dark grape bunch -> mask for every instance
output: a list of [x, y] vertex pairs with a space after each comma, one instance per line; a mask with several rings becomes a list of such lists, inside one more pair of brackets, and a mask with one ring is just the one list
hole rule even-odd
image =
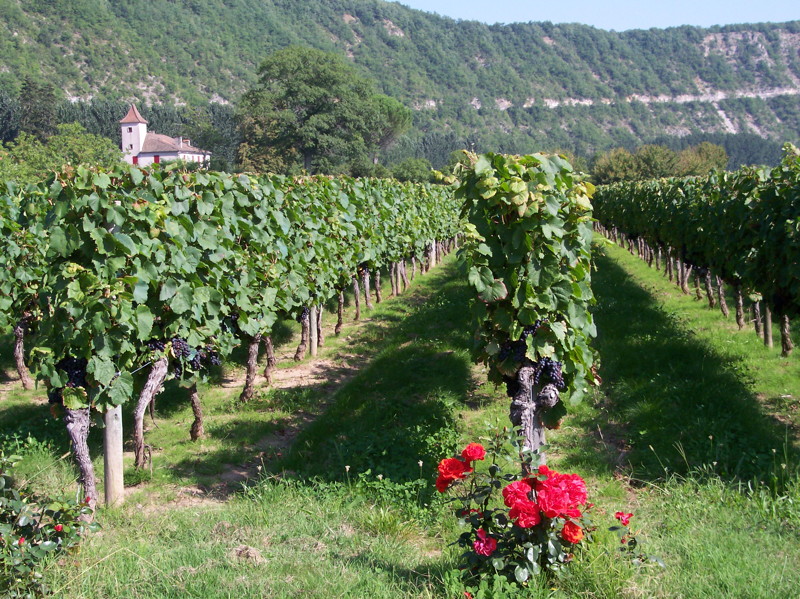
[[150, 339], [145, 344], [148, 350], [152, 351], [163, 352], [166, 345], [164, 341], [157, 339]]
[[[64, 387], [73, 388], [80, 387], [87, 388], [86, 369], [88, 362], [85, 358], [74, 358], [68, 356], [56, 363], [56, 369], [67, 373], [68, 380]], [[58, 404], [63, 404], [62, 388], [51, 388], [48, 392], [48, 397], [49, 403]]]
[[184, 368], [184, 358], [192, 371], [200, 371], [205, 365], [218, 366], [221, 364], [221, 356], [209, 346], [203, 349], [199, 348], [192, 350], [184, 339], [175, 336], [172, 340], [173, 353], [175, 358], [172, 363], [172, 369], [175, 376], [179, 377], [183, 374]]
[[525, 358], [527, 347], [525, 340], [521, 339], [513, 342], [506, 342], [501, 345], [498, 357], [500, 361], [506, 360], [510, 357], [517, 362], [522, 362]]
[[535, 336], [538, 330], [541, 326], [543, 324], [548, 321], [540, 319], [537, 319], [534, 324], [524, 327], [523, 332], [520, 339], [525, 340], [529, 336]]
[[501, 345], [498, 357], [500, 361], [505, 360], [511, 356], [515, 362], [521, 362], [525, 359], [527, 348], [526, 339], [530, 336], [535, 336], [540, 327], [547, 321], [543, 319], [537, 319], [534, 324], [524, 327], [523, 331], [519, 340], [512, 342], [506, 342]]
[[239, 316], [239, 312], [233, 312], [222, 320], [220, 327], [224, 332], [231, 332], [238, 335], [240, 331], [238, 324]]
[[303, 320], [308, 318], [310, 313], [310, 309], [309, 308], [304, 306], [299, 314], [296, 318], [297, 323], [302, 323]]
[[534, 381], [537, 385], [543, 376], [556, 386], [559, 390], [563, 390], [566, 386], [562, 375], [562, 363], [543, 356], [537, 364], [536, 375], [535, 373]]
[[178, 337], [174, 337], [171, 339], [172, 347], [172, 351], [173, 355], [177, 358], [188, 358], [191, 354], [191, 350], [188, 345], [185, 339]]

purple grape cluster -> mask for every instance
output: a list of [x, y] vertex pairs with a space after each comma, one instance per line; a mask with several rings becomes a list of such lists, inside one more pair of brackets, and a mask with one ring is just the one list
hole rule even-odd
[[539, 383], [543, 376], [556, 386], [559, 390], [563, 390], [566, 386], [562, 375], [562, 363], [546, 357], [540, 359], [537, 365], [534, 381], [537, 385]]
[[163, 340], [155, 339], [150, 339], [145, 344], [148, 350], [152, 351], [163, 352], [165, 348], [166, 344]]
[[188, 358], [191, 354], [191, 350], [187, 343], [185, 339], [176, 336], [171, 339], [172, 347], [172, 351], [176, 358], [182, 358], [180, 357]]
[[301, 311], [296, 318], [297, 323], [302, 323], [303, 321], [304, 320], [308, 318], [310, 313], [310, 309], [307, 307], [303, 307]]

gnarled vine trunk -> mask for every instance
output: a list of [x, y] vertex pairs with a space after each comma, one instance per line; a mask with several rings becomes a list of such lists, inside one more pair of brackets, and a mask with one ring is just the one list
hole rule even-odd
[[344, 292], [339, 290], [338, 297], [337, 318], [337, 322], [334, 329], [334, 334], [338, 336], [340, 333], [343, 326], [344, 310]]
[[307, 352], [310, 335], [310, 324], [309, 311], [305, 311], [301, 316], [301, 339], [294, 356], [294, 361], [302, 361], [305, 357]]
[[376, 303], [382, 303], [381, 277], [381, 269], [377, 266], [374, 271], [374, 287], [376, 299]]
[[721, 311], [726, 319], [729, 317], [729, 310], [726, 299], [725, 294], [725, 289], [723, 280], [718, 275], [716, 277], [718, 300]]
[[24, 389], [28, 390], [33, 389], [34, 385], [27, 367], [24, 361], [24, 336], [26, 327], [26, 323], [25, 319], [21, 319], [15, 326], [13, 331], [15, 339], [13, 353], [17, 371]]
[[396, 272], [397, 264], [391, 261], [389, 268], [389, 273], [391, 289], [390, 297], [394, 297], [399, 295], [399, 290], [397, 286]]
[[246, 371], [245, 385], [239, 397], [240, 402], [245, 403], [252, 399], [255, 391], [255, 381], [257, 376], [258, 364], [258, 358], [262, 337], [260, 334], [250, 338], [248, 346], [248, 357]]
[[780, 325], [782, 356], [787, 357], [792, 353], [794, 346], [791, 339], [790, 328], [790, 320], [788, 315], [784, 313], [780, 313]]
[[[536, 368], [531, 365], [520, 367], [515, 378], [509, 381], [508, 390], [511, 399], [509, 417], [512, 424], [521, 428], [523, 439], [523, 450], [539, 451], [545, 443], [545, 431], [542, 419], [544, 412], [554, 407], [559, 402], [559, 394], [557, 389], [552, 383], [539, 388], [534, 382]], [[544, 452], [539, 454], [543, 463], [545, 459]]]
[[323, 330], [322, 322], [323, 316], [323, 307], [324, 306], [320, 305], [317, 310], [317, 318], [316, 322], [317, 332], [317, 344], [320, 348], [324, 346], [324, 342], [325, 338]]
[[148, 406], [155, 398], [160, 391], [166, 377], [168, 368], [168, 362], [166, 357], [162, 357], [153, 363], [146, 382], [141, 392], [134, 410], [134, 451], [135, 467], [139, 469], [143, 468], [147, 462], [146, 447], [144, 441], [143, 421], [145, 412]]
[[360, 287], [359, 282], [357, 276], [353, 276], [352, 280], [354, 297], [355, 309], [354, 321], [359, 321], [361, 313], [360, 304]]
[[196, 441], [204, 436], [203, 416], [201, 406], [199, 395], [196, 384], [192, 384], [188, 390], [190, 400], [194, 417], [194, 419], [190, 429], [190, 436], [192, 441]]
[[[67, 432], [70, 438], [72, 452], [80, 473], [78, 481], [83, 488], [84, 495], [88, 500], [89, 506], [94, 512], [98, 499], [95, 475], [87, 442], [90, 428], [90, 409], [86, 408], [74, 410], [65, 407], [64, 420]], [[92, 520], [93, 516], [81, 517], [85, 520]]]
[[399, 263], [400, 267], [399, 270], [403, 285], [403, 292], [405, 292], [409, 286], [409, 282], [406, 271], [406, 266], [405, 259], [401, 259]]
[[716, 307], [716, 300], [713, 287], [712, 276], [710, 269], [706, 269], [704, 279], [704, 284], [707, 298], [709, 306], [712, 309]]
[[742, 286], [740, 281], [737, 278], [734, 282], [734, 292], [735, 306], [736, 320], [738, 327], [741, 331], [745, 326], [744, 306]]
[[273, 381], [272, 373], [277, 363], [277, 360], [275, 355], [273, 342], [270, 335], [264, 337], [264, 341], [266, 354], [266, 364], [263, 375], [265, 378], [268, 385], [271, 385]]
[[756, 334], [760, 337], [762, 334], [762, 320], [760, 302], [756, 301], [752, 305], [753, 322]]
[[368, 267], [364, 267], [361, 272], [362, 280], [362, 284], [364, 291], [365, 302], [367, 310], [373, 310], [373, 305], [371, 300], [370, 281], [370, 275]]

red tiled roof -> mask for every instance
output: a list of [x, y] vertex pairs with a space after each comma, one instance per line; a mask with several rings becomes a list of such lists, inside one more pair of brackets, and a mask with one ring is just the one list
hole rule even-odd
[[125, 116], [120, 122], [122, 124], [127, 124], [140, 123], [149, 124], [139, 113], [135, 105], [132, 104], [128, 112]]
[[188, 140], [179, 137], [173, 138], [166, 135], [148, 132], [141, 149], [141, 153], [178, 152], [208, 154], [208, 152], [189, 145]]

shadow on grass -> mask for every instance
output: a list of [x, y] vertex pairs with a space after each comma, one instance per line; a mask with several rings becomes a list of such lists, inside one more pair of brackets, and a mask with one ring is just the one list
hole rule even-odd
[[420, 459], [427, 474], [441, 458], [454, 450], [457, 437], [455, 416], [457, 407], [461, 407], [471, 385], [470, 362], [465, 350], [467, 343], [468, 291], [455, 272], [455, 266], [450, 264], [426, 276], [426, 287], [433, 291], [417, 293], [382, 306], [363, 326], [356, 340], [348, 349], [372, 358], [353, 379], [337, 392], [327, 410], [298, 435], [286, 465], [302, 474], [336, 480], [345, 478], [346, 465], [354, 475], [370, 470], [398, 482], [418, 479], [421, 471]]
[[[766, 473], [771, 472], [783, 454], [786, 436], [785, 426], [762, 410], [754, 394], [743, 381], [737, 361], [723, 356], [694, 336], [659, 306], [649, 293], [637, 285], [616, 262], [599, 253], [596, 258], [598, 268], [593, 284], [599, 302], [594, 316], [599, 334], [595, 345], [601, 356], [601, 369], [606, 397], [603, 407], [616, 443], [625, 451], [635, 479], [653, 480], [664, 476], [665, 471], [682, 473], [706, 465], [726, 480], [764, 478]], [[606, 459], [601, 452], [592, 451], [588, 437], [584, 447], [574, 448], [582, 460], [593, 454], [599, 462]]]

